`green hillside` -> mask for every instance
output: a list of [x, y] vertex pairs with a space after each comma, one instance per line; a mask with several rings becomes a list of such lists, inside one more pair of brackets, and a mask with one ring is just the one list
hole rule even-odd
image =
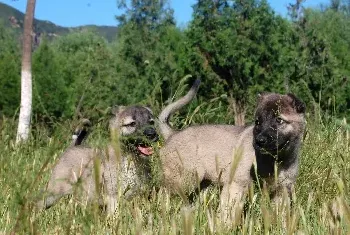
[[[111, 26], [104, 26], [88, 25], [77, 27], [63, 27], [55, 24], [49, 21], [34, 19], [34, 29], [37, 34], [41, 35], [45, 35], [52, 39], [58, 36], [67, 34], [70, 32], [78, 30], [93, 29], [99, 34], [104, 37], [109, 41], [111, 41], [115, 38], [117, 31], [117, 27]], [[19, 36], [23, 29], [24, 13], [14, 8], [3, 3], [0, 3], [0, 20], [4, 21], [6, 25], [11, 27], [17, 29], [18, 34]]]

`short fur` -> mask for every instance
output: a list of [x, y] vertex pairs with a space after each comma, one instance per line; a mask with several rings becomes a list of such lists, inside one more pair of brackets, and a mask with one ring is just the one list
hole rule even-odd
[[[234, 210], [247, 190], [255, 175], [254, 162], [256, 162], [258, 177], [266, 181], [274, 199], [281, 197], [281, 188], [286, 187], [290, 191], [296, 179], [298, 171], [298, 158], [300, 145], [304, 130], [305, 122], [305, 104], [292, 94], [283, 95], [272, 93], [266, 93], [259, 96], [255, 115], [257, 124], [244, 127], [229, 125], [206, 125], [192, 126], [170, 136], [166, 141], [160, 152], [165, 185], [174, 191], [191, 192], [198, 186], [200, 182], [207, 181], [218, 184], [223, 187], [220, 198], [220, 208], [225, 220], [234, 216]], [[277, 177], [277, 184], [273, 183], [275, 162], [278, 166]], [[176, 106], [180, 108], [181, 104]]]
[[149, 155], [152, 154], [150, 143], [158, 140], [158, 135], [154, 127], [153, 115], [149, 108], [138, 106], [133, 106], [129, 107], [119, 107], [114, 110], [114, 116], [110, 121], [110, 129], [113, 131], [118, 131], [120, 140], [120, 150], [116, 141], [111, 141], [106, 150], [96, 149], [80, 146], [75, 144], [67, 149], [62, 155], [53, 170], [43, 200], [38, 203], [39, 208], [47, 208], [51, 206], [61, 197], [72, 193], [77, 182], [80, 182], [84, 193], [87, 197], [87, 200], [97, 199], [103, 205], [107, 205], [107, 209], [108, 213], [113, 213], [116, 208], [116, 200], [119, 188], [123, 192], [126, 197], [131, 197], [143, 186], [143, 182], [150, 177]]
[[184, 96], [175, 102], [170, 104], [163, 109], [158, 118], [159, 122], [160, 132], [164, 139], [167, 139], [176, 132], [173, 130], [169, 125], [169, 119], [170, 115], [171, 115], [182, 107], [189, 103], [195, 96], [198, 90], [200, 84], [200, 80], [198, 79], [197, 78], [188, 93]]

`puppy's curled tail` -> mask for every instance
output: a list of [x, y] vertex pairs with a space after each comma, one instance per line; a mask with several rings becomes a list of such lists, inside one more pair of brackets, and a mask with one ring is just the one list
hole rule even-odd
[[163, 109], [158, 118], [159, 120], [159, 125], [160, 131], [165, 140], [169, 138], [174, 132], [174, 130], [170, 127], [169, 123], [169, 119], [172, 114], [186, 105], [194, 98], [199, 88], [200, 83], [200, 79], [196, 79], [191, 88], [186, 95], [181, 98], [178, 100], [170, 104]]
[[76, 129], [75, 130], [72, 137], [72, 141], [71, 146], [76, 146], [81, 145], [82, 141], [86, 138], [89, 133], [89, 127], [91, 127], [91, 122], [87, 119], [83, 119]]

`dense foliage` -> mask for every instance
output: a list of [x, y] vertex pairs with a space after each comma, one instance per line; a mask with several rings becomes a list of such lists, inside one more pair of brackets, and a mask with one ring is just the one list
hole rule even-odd
[[[33, 61], [34, 95], [34, 120], [43, 121], [84, 117], [98, 119], [114, 104], [148, 103], [156, 112], [166, 103], [178, 95], [175, 90], [184, 82], [182, 78], [192, 76], [186, 83], [190, 83], [196, 78], [200, 78], [203, 82], [198, 96], [203, 109], [211, 105], [219, 107], [217, 111], [227, 113], [223, 119], [209, 119], [216, 122], [226, 122], [242, 124], [251, 119], [251, 113], [257, 92], [263, 91], [294, 92], [308, 104], [310, 114], [321, 109], [338, 118], [349, 118], [350, 98], [349, 78], [350, 74], [350, 7], [348, 2], [330, 1], [329, 5], [313, 9], [304, 9], [299, 1], [289, 7], [289, 18], [284, 18], [275, 13], [265, 0], [226, 1], [198, 0], [194, 6], [193, 17], [186, 28], [177, 28], [173, 15], [173, 11], [166, 0], [131, 0], [133, 1], [118, 1], [118, 5], [125, 13], [117, 17], [119, 28], [116, 40], [109, 42], [91, 30], [71, 33], [53, 40], [41, 40], [40, 45], [34, 49]], [[14, 32], [4, 24], [0, 24], [0, 114], [9, 117], [15, 117], [19, 105], [20, 45], [13, 38]]]

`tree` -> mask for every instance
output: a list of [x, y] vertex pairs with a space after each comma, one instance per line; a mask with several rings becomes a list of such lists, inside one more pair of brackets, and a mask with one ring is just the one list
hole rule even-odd
[[[345, 5], [340, 4], [343, 1], [331, 1], [330, 7], [324, 11], [313, 9], [306, 10], [304, 14], [304, 31], [308, 32], [308, 35], [312, 35], [313, 37], [308, 36], [308, 41], [319, 41], [316, 48], [320, 51], [323, 47], [323, 53], [319, 53], [322, 59], [318, 65], [320, 73], [317, 80], [320, 88], [318, 93], [314, 94], [316, 99], [324, 110], [332, 110], [333, 114], [343, 115], [349, 115], [350, 94], [349, 96], [350, 85], [348, 78], [350, 75], [350, 56], [348, 52], [350, 49], [350, 19], [347, 14]], [[315, 43], [308, 43], [308, 50], [315, 50]], [[316, 83], [314, 80], [312, 86]]]
[[340, 10], [341, 0], [331, 0], [331, 2], [330, 9], [331, 9], [337, 12], [338, 11]]
[[[118, 16], [119, 25], [118, 40], [115, 46], [115, 52], [118, 85], [117, 87], [118, 101], [123, 104], [137, 103], [147, 98], [147, 94], [151, 94], [155, 97], [155, 92], [162, 89], [154, 89], [167, 83], [167, 87], [176, 79], [172, 76], [177, 76], [178, 81], [182, 74], [175, 62], [177, 59], [174, 51], [178, 49], [172, 38], [175, 37], [181, 40], [181, 34], [175, 27], [175, 22], [173, 16], [173, 11], [167, 6], [167, 0], [133, 0], [126, 2], [121, 0], [119, 5], [121, 9], [125, 10], [125, 14]], [[124, 95], [127, 90], [129, 95]], [[169, 92], [168, 88], [165, 92]]]
[[[290, 60], [291, 68], [289, 71], [289, 79], [291, 90], [304, 100], [309, 105], [309, 110], [315, 114], [319, 114], [319, 109], [328, 110], [339, 112], [341, 108], [341, 104], [345, 103], [343, 89], [338, 89], [345, 85], [339, 73], [339, 64], [335, 56], [336, 50], [332, 50], [331, 41], [339, 42], [339, 46], [344, 45], [340, 36], [335, 32], [338, 30], [335, 23], [336, 19], [322, 19], [325, 15], [321, 17], [322, 13], [317, 10], [303, 8], [300, 0], [297, 0], [295, 4], [291, 4], [289, 8], [292, 21], [292, 26], [289, 31], [290, 55], [294, 55], [294, 59]], [[338, 35], [337, 38], [330, 39], [331, 35]], [[332, 26], [328, 25], [332, 21]], [[334, 8], [332, 11], [336, 12]]]
[[32, 103], [32, 82], [31, 65], [32, 43], [32, 30], [35, 7], [36, 0], [28, 0], [24, 22], [23, 44], [22, 53], [22, 58], [21, 81], [21, 99], [19, 120], [16, 141], [17, 144], [28, 139], [29, 135], [31, 117]]
[[68, 110], [67, 99], [68, 95], [64, 80], [56, 52], [46, 39], [44, 39], [34, 53], [32, 66], [34, 91], [33, 96], [33, 110], [36, 116], [42, 120], [45, 120], [55, 118], [60, 118], [64, 116], [68, 116], [67, 110]]
[[117, 95], [115, 90], [118, 83], [116, 80], [114, 62], [111, 49], [105, 40], [92, 31], [88, 30], [83, 32], [77, 32], [69, 34], [60, 38], [52, 44], [51, 48], [55, 53], [57, 62], [60, 66], [60, 70], [61, 78], [66, 88], [67, 95], [64, 99], [66, 103], [65, 116], [77, 118], [80, 117], [88, 117], [94, 119], [99, 117], [99, 111], [104, 111], [108, 106], [112, 105]]
[[[202, 62], [201, 67], [195, 70], [207, 70], [209, 74], [214, 74], [218, 83], [222, 83], [227, 94], [233, 111], [236, 125], [244, 125], [249, 99], [259, 91], [264, 90], [273, 90], [277, 91], [281, 89], [280, 79], [275, 79], [279, 71], [275, 71], [275, 67], [278, 67], [280, 57], [279, 53], [282, 44], [280, 42], [283, 35], [279, 27], [280, 20], [274, 14], [266, 1], [244, 0], [230, 2], [226, 0], [199, 0], [194, 6], [193, 20], [190, 25], [188, 35], [191, 45], [196, 51]], [[212, 84], [207, 83], [207, 85], [212, 86]]]
[[14, 39], [15, 35], [12, 29], [7, 28], [1, 21], [0, 23], [0, 74], [0, 116], [13, 116], [19, 106], [20, 96], [20, 52], [19, 47], [17, 43]]

